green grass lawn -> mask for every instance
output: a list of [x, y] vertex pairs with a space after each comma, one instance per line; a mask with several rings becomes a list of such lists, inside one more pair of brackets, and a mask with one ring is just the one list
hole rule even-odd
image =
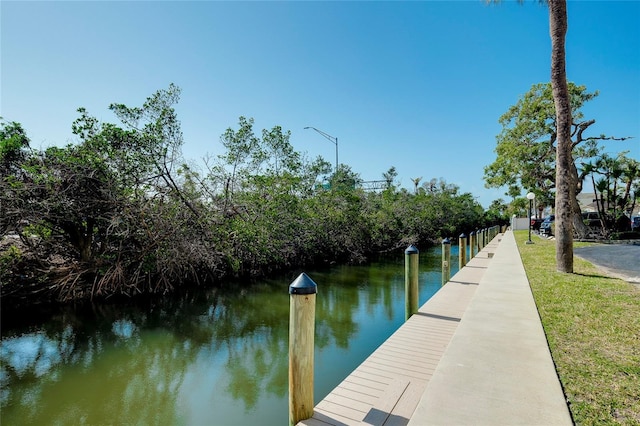
[[[555, 271], [555, 241], [541, 240], [536, 235], [533, 245], [526, 245], [527, 231], [515, 231], [515, 236], [558, 373], [575, 422], [579, 425], [604, 424], [640, 425], [640, 288], [618, 279], [608, 277], [590, 263], [577, 257], [574, 261], [574, 274], [564, 274]], [[575, 247], [587, 244], [575, 243]]]

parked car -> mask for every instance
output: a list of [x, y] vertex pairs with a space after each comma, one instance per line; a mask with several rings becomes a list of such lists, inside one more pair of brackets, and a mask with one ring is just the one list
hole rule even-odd
[[542, 235], [549, 236], [554, 234], [555, 219], [555, 215], [551, 215], [547, 217], [546, 217], [540, 225], [540, 234]]
[[631, 231], [632, 229], [632, 219], [628, 216], [625, 214], [621, 214], [616, 221], [615, 226], [616, 230], [624, 232], [625, 231]]
[[540, 228], [541, 223], [543, 222], [543, 218], [532, 218], [530, 223], [532, 231], [533, 230], [539, 230]]
[[637, 216], [633, 218], [631, 223], [631, 227], [633, 231], [640, 230], [640, 216]]
[[582, 212], [582, 219], [585, 225], [589, 227], [594, 227], [601, 228], [602, 226], [599, 213], [597, 212]]

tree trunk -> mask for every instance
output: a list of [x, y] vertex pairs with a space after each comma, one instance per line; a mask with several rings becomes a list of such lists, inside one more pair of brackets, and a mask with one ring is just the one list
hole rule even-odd
[[70, 221], [63, 221], [60, 226], [67, 234], [69, 238], [69, 241], [74, 248], [78, 251], [81, 261], [89, 261], [92, 256], [93, 228], [94, 221], [91, 219], [87, 219], [87, 226]]
[[548, 0], [549, 11], [550, 33], [552, 45], [551, 72], [551, 82], [556, 113], [557, 133], [556, 168], [556, 202], [555, 206], [556, 236], [556, 267], [559, 272], [573, 273], [573, 209], [576, 183], [571, 172], [573, 161], [572, 155], [571, 126], [572, 120], [565, 65], [565, 38], [567, 30], [567, 6], [565, 0]]
[[584, 223], [581, 212], [579, 204], [576, 197], [574, 197], [573, 212], [573, 224], [575, 232], [578, 238], [582, 239], [587, 238], [590, 231], [589, 227]]
[[578, 238], [583, 239], [587, 237], [590, 231], [589, 227], [583, 222], [581, 208], [579, 204], [577, 199], [577, 195], [582, 191], [582, 186], [581, 181], [578, 175], [578, 171], [576, 166], [574, 162], [572, 162], [571, 169], [572, 177], [575, 183], [575, 188], [574, 194], [576, 195], [572, 198], [573, 214], [573, 225], [575, 234]]

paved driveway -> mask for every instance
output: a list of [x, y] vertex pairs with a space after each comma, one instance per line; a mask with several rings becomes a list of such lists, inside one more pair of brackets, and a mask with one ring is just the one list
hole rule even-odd
[[640, 284], [640, 245], [622, 244], [597, 244], [597, 245], [586, 247], [574, 248], [574, 255], [585, 259], [609, 273], [626, 281]]

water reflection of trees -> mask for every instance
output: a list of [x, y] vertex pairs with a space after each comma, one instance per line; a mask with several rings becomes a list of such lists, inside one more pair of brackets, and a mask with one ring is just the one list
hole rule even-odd
[[[126, 424], [131, 423], [158, 424], [160, 419], [176, 419], [175, 404], [176, 394], [184, 375], [184, 367], [191, 355], [188, 349], [175, 344], [173, 335], [167, 332], [145, 333], [136, 332], [129, 337], [118, 336], [106, 330], [84, 339], [83, 330], [66, 327], [61, 333], [37, 332], [3, 340], [2, 359], [3, 379], [3, 421], [7, 424]], [[15, 359], [22, 359], [32, 345], [39, 345], [36, 356], [27, 359], [23, 369], [17, 369]], [[47, 365], [46, 371], [38, 369], [38, 365]], [[120, 322], [133, 328], [133, 322]]]
[[[289, 282], [280, 280], [229, 291], [217, 290], [192, 292], [169, 300], [150, 300], [141, 305], [96, 305], [79, 309], [62, 310], [43, 326], [26, 333], [18, 331], [13, 335], [4, 334], [0, 351], [3, 419], [6, 424], [90, 423], [183, 424], [188, 413], [180, 397], [188, 374], [198, 374], [198, 359], [223, 356], [221, 366], [225, 370], [215, 390], [241, 402], [249, 412], [267, 394], [286, 400], [288, 381], [287, 371], [288, 357]], [[361, 317], [381, 310], [388, 320], [398, 315], [398, 297], [403, 298], [403, 264], [397, 259], [361, 267], [339, 268], [311, 274], [318, 285], [316, 313], [316, 345], [319, 350], [333, 346], [349, 351], [350, 343], [363, 326]]]

